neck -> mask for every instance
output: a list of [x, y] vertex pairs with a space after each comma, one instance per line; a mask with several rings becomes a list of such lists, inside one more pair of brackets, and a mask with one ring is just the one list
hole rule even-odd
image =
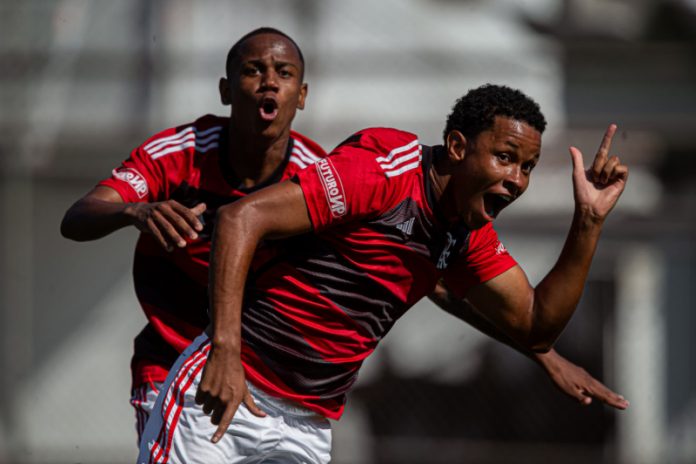
[[231, 124], [228, 131], [228, 141], [226, 153], [230, 166], [243, 187], [250, 188], [263, 182], [271, 176], [284, 160], [289, 141], [289, 128], [275, 137], [266, 137], [262, 135], [245, 133]]
[[451, 177], [451, 173], [446, 171], [446, 153], [444, 147], [438, 146], [433, 151], [433, 159], [428, 173], [431, 183], [435, 200], [439, 202]]

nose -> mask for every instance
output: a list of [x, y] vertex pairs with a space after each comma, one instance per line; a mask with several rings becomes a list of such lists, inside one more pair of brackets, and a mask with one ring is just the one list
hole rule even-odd
[[263, 90], [278, 90], [278, 78], [277, 74], [274, 69], [268, 68], [262, 75], [261, 86]]
[[528, 178], [522, 171], [520, 165], [513, 165], [510, 169], [503, 183], [503, 184], [510, 193], [511, 194], [516, 197], [523, 193], [526, 188], [528, 184]]

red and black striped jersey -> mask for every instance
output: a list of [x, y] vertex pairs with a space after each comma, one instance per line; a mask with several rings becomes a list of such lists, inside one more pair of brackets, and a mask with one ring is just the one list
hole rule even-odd
[[167, 252], [148, 234], [140, 234], [135, 253], [133, 271], [136, 294], [149, 323], [135, 340], [135, 350], [132, 365], [134, 386], [146, 381], [163, 382], [170, 367], [179, 355], [208, 324], [208, 295], [207, 291], [210, 244], [213, 221], [218, 208], [265, 186], [291, 177], [303, 168], [324, 157], [325, 153], [319, 145], [301, 134], [292, 131], [285, 160], [267, 181], [250, 189], [241, 186], [226, 158], [229, 118], [207, 115], [192, 123], [165, 130], [153, 136], [131, 152], [130, 157], [106, 179], [99, 183], [117, 190], [124, 202], [154, 202], [172, 199], [190, 208], [202, 202], [208, 206], [202, 217], [205, 227], [196, 240], [189, 240], [185, 248]]
[[314, 233], [291, 238], [276, 249], [282, 250], [274, 259], [254, 263], [246, 284], [242, 315], [242, 359], [248, 379], [269, 393], [294, 400], [330, 418], [337, 419], [342, 413], [346, 393], [354, 383], [361, 364], [404, 312], [432, 291], [441, 277], [462, 296], [472, 286], [495, 277], [516, 264], [500, 242], [490, 223], [479, 230], [469, 231], [463, 225], [447, 226], [437, 209], [428, 175], [435, 148], [421, 145], [415, 135], [394, 129], [377, 128], [363, 130], [346, 140], [327, 157], [296, 174], [295, 179], [303, 190]]

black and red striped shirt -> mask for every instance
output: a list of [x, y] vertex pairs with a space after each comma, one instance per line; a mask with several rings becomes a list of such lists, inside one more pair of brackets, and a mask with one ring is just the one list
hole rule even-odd
[[106, 179], [99, 183], [117, 190], [124, 202], [154, 202], [172, 199], [190, 208], [202, 202], [208, 207], [202, 218], [206, 226], [196, 240], [187, 239], [188, 246], [167, 253], [149, 234], [141, 234], [136, 247], [133, 270], [136, 294], [149, 322], [135, 340], [132, 366], [134, 387], [145, 382], [162, 382], [177, 357], [208, 324], [208, 297], [207, 290], [211, 231], [217, 208], [265, 186], [291, 177], [303, 168], [324, 157], [325, 153], [318, 144], [296, 132], [291, 133], [285, 160], [267, 181], [250, 189], [241, 187], [226, 158], [229, 118], [207, 115], [192, 123], [165, 130], [153, 136], [131, 152], [130, 157]]
[[255, 259], [246, 284], [242, 315], [242, 359], [248, 379], [269, 393], [294, 400], [330, 418], [338, 419], [342, 414], [346, 393], [354, 383], [361, 364], [404, 312], [433, 290], [440, 277], [460, 294], [465, 294], [468, 288], [497, 276], [516, 264], [500, 242], [490, 223], [479, 230], [469, 231], [463, 225], [449, 227], [440, 219], [434, 202], [428, 175], [434, 149], [420, 144], [415, 135], [394, 129], [365, 129], [345, 141], [326, 158], [297, 173], [295, 179], [302, 188], [314, 233], [291, 238], [276, 247], [281, 253], [270, 260]]

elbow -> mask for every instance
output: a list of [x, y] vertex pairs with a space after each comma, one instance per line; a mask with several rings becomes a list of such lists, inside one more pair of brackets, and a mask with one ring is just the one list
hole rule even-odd
[[254, 206], [243, 199], [222, 206], [217, 210], [215, 222], [215, 236], [233, 234], [239, 237], [239, 234], [250, 234], [255, 230], [253, 218], [253, 212]]
[[76, 233], [76, 230], [70, 218], [70, 210], [65, 215], [61, 222], [60, 227], [60, 232], [62, 237], [72, 240], [76, 241], [80, 241], [79, 237]]
[[557, 339], [560, 334], [559, 332], [548, 327], [545, 327], [536, 320], [528, 332], [526, 347], [531, 351], [537, 353], [547, 353], [553, 348]]
[[553, 348], [559, 334], [553, 327], [547, 325], [541, 316], [541, 312], [534, 302], [532, 302], [527, 312], [525, 320], [525, 334], [523, 344], [526, 349], [536, 353], [547, 353]]
[[224, 205], [218, 208], [215, 221], [216, 229], [224, 228], [228, 227], [233, 221], [239, 217], [240, 213], [242, 213], [240, 206], [243, 206], [243, 201], [241, 200], [228, 204]]

